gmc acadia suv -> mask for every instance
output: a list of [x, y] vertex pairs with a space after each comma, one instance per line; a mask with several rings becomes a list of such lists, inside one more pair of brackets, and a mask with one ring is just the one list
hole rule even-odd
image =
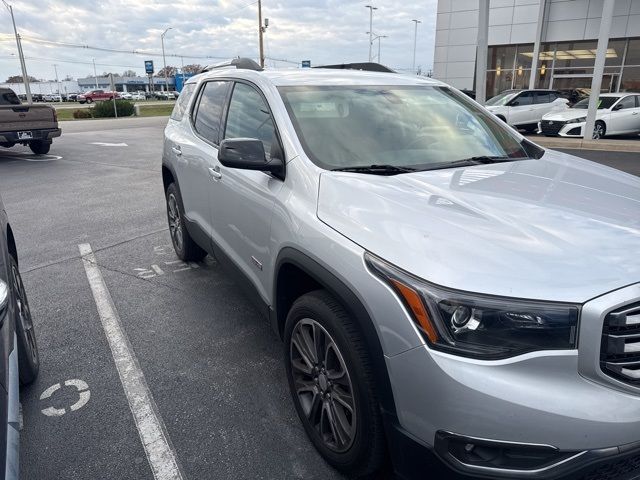
[[640, 476], [640, 180], [632, 175], [534, 145], [459, 91], [434, 80], [381, 72], [320, 69], [262, 71], [252, 61], [236, 60], [225, 66], [215, 66], [187, 81], [166, 128], [162, 170], [171, 238], [178, 258], [195, 261], [209, 253], [247, 279], [258, 305], [284, 343], [284, 360], [294, 406], [311, 441], [327, 462], [354, 478], [375, 474], [389, 457], [394, 470], [401, 478], [606, 479], [621, 480]]

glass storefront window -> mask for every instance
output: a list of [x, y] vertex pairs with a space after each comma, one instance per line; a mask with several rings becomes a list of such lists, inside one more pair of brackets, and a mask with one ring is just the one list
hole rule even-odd
[[495, 71], [487, 71], [487, 83], [486, 98], [490, 98], [504, 91], [512, 88], [512, 71], [510, 70], [507, 72], [503, 72], [501, 71], [498, 75], [498, 72], [494, 70]]
[[625, 67], [622, 76], [620, 91], [629, 92], [640, 92], [640, 67]]
[[[609, 41], [607, 53], [605, 61], [605, 65], [610, 66], [614, 66], [621, 65], [623, 59], [626, 40], [611, 40]], [[594, 65], [595, 63], [595, 57], [594, 59]]]
[[580, 42], [560, 42], [557, 44], [555, 68], [593, 67], [595, 62], [595, 52], [597, 48], [597, 41], [582, 41]]
[[516, 52], [516, 45], [511, 45], [509, 46], [494, 46], [489, 48], [488, 57], [488, 69], [493, 70], [498, 68], [503, 71], [513, 69], [514, 60]]
[[533, 44], [528, 44], [524, 45], [519, 45], [517, 48], [516, 67], [515, 65], [516, 70], [520, 68], [531, 68], [533, 53]]
[[629, 44], [626, 57], [625, 65], [633, 65], [640, 66], [640, 39], [633, 39], [629, 41]]
[[525, 69], [519, 68], [514, 72], [513, 89], [524, 89], [528, 88], [529, 84], [530, 75], [531, 69]]

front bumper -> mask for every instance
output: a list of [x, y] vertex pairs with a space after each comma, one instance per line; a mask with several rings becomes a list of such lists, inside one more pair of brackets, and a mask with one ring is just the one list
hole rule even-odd
[[[385, 357], [393, 388], [399, 424], [405, 433], [431, 451], [436, 450], [445, 463], [465, 478], [516, 478], [612, 480], [640, 478], [640, 388], [605, 375], [599, 367], [604, 318], [609, 311], [640, 300], [640, 283], [605, 295], [584, 304], [582, 309], [578, 350], [538, 352], [500, 361], [479, 361], [436, 352], [423, 345], [400, 354]], [[506, 464], [461, 463], [447, 456], [440, 439], [445, 432], [491, 444], [529, 446], [547, 446], [560, 455], [535, 467], [515, 468]], [[614, 476], [587, 476], [590, 470], [621, 461], [621, 465]]]
[[24, 129], [32, 133], [32, 138], [27, 140], [19, 137], [19, 131], [4, 132], [0, 132], [0, 143], [13, 143], [28, 142], [32, 140], [42, 140], [49, 141], [56, 137], [59, 137], [61, 134], [61, 128], [55, 128], [53, 129], [36, 129], [32, 130]]
[[585, 122], [573, 123], [568, 123], [564, 121], [555, 121], [543, 120], [538, 123], [538, 132], [546, 136], [555, 136], [575, 138], [582, 138], [585, 126]]

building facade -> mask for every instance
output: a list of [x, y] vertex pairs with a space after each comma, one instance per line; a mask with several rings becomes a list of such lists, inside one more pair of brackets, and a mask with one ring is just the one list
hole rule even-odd
[[[175, 90], [175, 79], [171, 76], [167, 77], [166, 82], [164, 77], [154, 76], [152, 80], [147, 77], [138, 76], [132, 77], [113, 76], [113, 80], [115, 85], [116, 91], [122, 92], [147, 91], [171, 91]], [[81, 92], [85, 92], [94, 89], [111, 90], [111, 82], [110, 77], [106, 76], [93, 77], [81, 78], [77, 81]]]
[[[490, 0], [486, 94], [488, 98], [508, 89], [518, 88], [590, 89], [592, 79], [604, 0]], [[479, 0], [439, 0], [438, 7], [434, 63], [434, 77], [461, 89], [475, 90], [476, 53], [478, 36]], [[616, 0], [613, 14], [601, 91], [640, 91], [640, 0]], [[534, 85], [530, 84], [534, 45], [538, 37], [540, 42], [537, 68], [534, 77]]]

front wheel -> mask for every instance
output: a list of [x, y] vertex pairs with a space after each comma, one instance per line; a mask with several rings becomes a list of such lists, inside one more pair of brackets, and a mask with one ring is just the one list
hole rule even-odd
[[37, 155], [42, 155], [46, 154], [50, 151], [51, 143], [40, 140], [38, 140], [30, 142], [29, 146], [33, 153]]
[[16, 305], [16, 331], [18, 352], [19, 376], [21, 384], [26, 385], [32, 383], [37, 377], [39, 370], [39, 356], [33, 323], [29, 304], [17, 263], [12, 257], [10, 257], [11, 285], [15, 297]]
[[592, 137], [594, 139], [600, 139], [604, 137], [606, 133], [606, 125], [601, 121], [596, 121], [594, 127], [594, 129]]
[[91, 98], [87, 98], [86, 101], [87, 104], [89, 104], [93, 103], [93, 100]]
[[295, 301], [287, 317], [285, 328], [285, 358], [288, 381], [295, 408], [308, 436], [318, 451], [327, 462], [344, 473], [358, 477], [372, 475], [381, 469], [385, 456], [385, 444], [381, 417], [374, 385], [372, 366], [366, 344], [355, 324], [341, 305], [327, 291], [319, 290], [304, 295]]
[[200, 260], [206, 256], [206, 252], [193, 240], [186, 228], [184, 216], [184, 209], [180, 193], [175, 183], [171, 183], [168, 187], [166, 191], [167, 214], [170, 234], [172, 242], [176, 254], [182, 261], [196, 261]]

